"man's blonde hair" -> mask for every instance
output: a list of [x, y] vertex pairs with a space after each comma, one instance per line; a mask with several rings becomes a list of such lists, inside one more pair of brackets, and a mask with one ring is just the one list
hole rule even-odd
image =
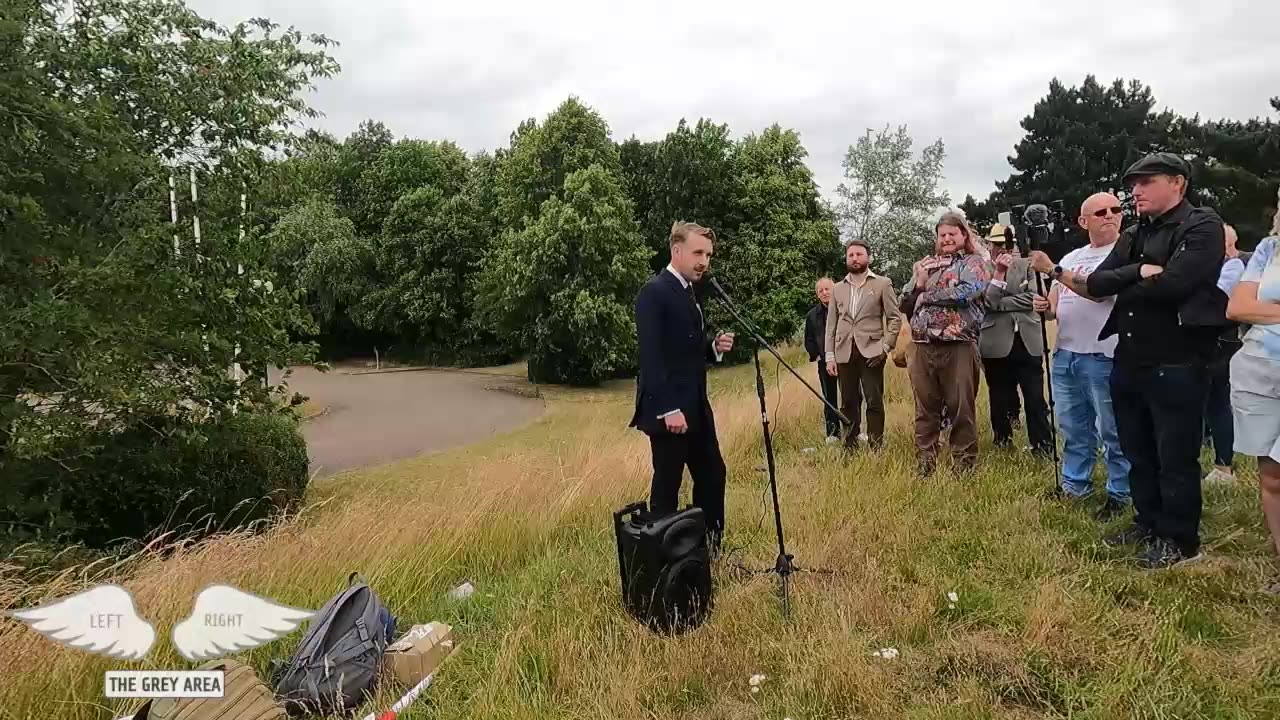
[[670, 238], [670, 245], [674, 246], [678, 244], [682, 244], [693, 236], [702, 236], [713, 242], [716, 240], [715, 232], [710, 228], [691, 222], [677, 221], [672, 226]]

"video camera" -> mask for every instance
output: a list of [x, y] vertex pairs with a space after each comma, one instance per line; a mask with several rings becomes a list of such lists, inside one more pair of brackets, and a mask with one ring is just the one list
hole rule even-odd
[[1022, 256], [1026, 256], [1032, 251], [1043, 251], [1056, 263], [1072, 249], [1066, 230], [1067, 223], [1064, 211], [1064, 200], [1053, 200], [1050, 204], [1015, 205], [1012, 212], [1000, 213], [999, 221], [1007, 227], [1014, 227], [1014, 239]]

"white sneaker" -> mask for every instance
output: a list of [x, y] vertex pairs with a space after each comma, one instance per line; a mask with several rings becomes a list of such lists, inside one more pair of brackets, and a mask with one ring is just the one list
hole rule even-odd
[[864, 433], [858, 435], [858, 441], [861, 443], [867, 443], [869, 439], [868, 435]]
[[840, 438], [834, 435], [826, 437], [825, 442], [828, 445], [832, 445], [836, 444], [840, 442]]
[[1235, 480], [1234, 474], [1215, 467], [1204, 479], [1206, 483], [1211, 484], [1226, 485], [1233, 484]]

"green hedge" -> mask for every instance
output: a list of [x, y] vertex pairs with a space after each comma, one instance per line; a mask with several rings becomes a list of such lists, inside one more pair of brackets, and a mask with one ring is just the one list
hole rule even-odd
[[78, 543], [94, 548], [109, 548], [131, 540], [144, 540], [170, 529], [184, 536], [198, 536], [251, 523], [296, 506], [303, 497], [309, 477], [307, 449], [293, 417], [283, 414], [243, 413], [216, 424], [182, 425], [165, 417], [136, 422], [122, 432], [93, 438], [86, 446], [94, 449], [70, 461], [15, 461], [0, 469], [5, 479], [0, 484], [0, 529], [7, 542]]

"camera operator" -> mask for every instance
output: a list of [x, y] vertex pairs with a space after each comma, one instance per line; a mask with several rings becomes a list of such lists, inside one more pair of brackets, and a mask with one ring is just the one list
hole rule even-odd
[[1132, 527], [1103, 541], [1109, 544], [1140, 543], [1139, 563], [1147, 569], [1167, 568], [1200, 557], [1199, 527], [1202, 510], [1199, 458], [1208, 381], [1207, 367], [1225, 318], [1225, 297], [1216, 284], [1224, 256], [1224, 224], [1214, 211], [1193, 206], [1184, 198], [1192, 175], [1189, 163], [1173, 153], [1152, 153], [1133, 164], [1122, 179], [1132, 190], [1141, 221], [1122, 235], [1115, 248], [1096, 270], [1086, 276], [1066, 271], [1039, 251], [1032, 260], [1036, 270], [1049, 270], [1052, 276], [1077, 293], [1095, 298], [1116, 297], [1116, 303], [1098, 339], [1119, 335], [1110, 385], [1122, 450], [1130, 465], [1131, 489], [1136, 513]]
[[908, 317], [914, 349], [909, 358], [909, 373], [915, 399], [915, 437], [921, 476], [930, 476], [935, 468], [944, 413], [950, 413], [952, 422], [949, 444], [957, 469], [970, 469], [977, 463], [976, 396], [980, 373], [977, 340], [985, 312], [985, 289], [991, 277], [990, 264], [979, 250], [979, 240], [962, 214], [947, 211], [936, 224], [935, 253], [913, 264], [913, 276], [904, 290], [900, 310]]
[[[1101, 440], [1107, 472], [1106, 488], [1107, 500], [1095, 516], [1104, 522], [1125, 513], [1130, 506], [1129, 465], [1121, 449], [1112, 402], [1110, 383], [1117, 338], [1097, 339], [1115, 304], [1115, 297], [1102, 300], [1089, 299], [1055, 281], [1049, 295], [1051, 314], [1057, 320], [1057, 336], [1052, 358], [1051, 379], [1058, 421], [1063, 435], [1062, 491], [1070, 498], [1085, 498], [1093, 493], [1092, 475]], [[1088, 245], [1075, 249], [1062, 258], [1059, 265], [1078, 276], [1092, 272], [1113, 252], [1119, 239], [1123, 213], [1121, 201], [1110, 193], [1098, 193], [1083, 201], [1078, 222], [1088, 235]]]
[[1054, 442], [1044, 394], [1044, 379], [1041, 364], [1044, 350], [1039, 313], [1048, 310], [1048, 301], [1034, 291], [1034, 278], [1027, 259], [1014, 257], [1012, 249], [1005, 246], [1003, 236], [991, 239], [995, 247], [994, 276], [986, 290], [986, 315], [982, 323], [979, 345], [988, 385], [991, 421], [996, 447], [1010, 447], [1013, 434], [1011, 417], [1016, 417], [1019, 391], [1026, 409], [1027, 429], [1032, 451], [1043, 457], [1052, 456]]

